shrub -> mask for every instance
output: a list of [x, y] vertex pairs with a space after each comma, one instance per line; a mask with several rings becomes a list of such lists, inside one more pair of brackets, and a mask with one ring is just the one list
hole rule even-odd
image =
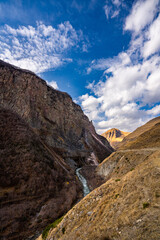
[[65, 232], [65, 228], [63, 226], [62, 231], [63, 235]]
[[130, 171], [133, 171], [134, 169], [135, 168], [131, 168]]
[[148, 202], [144, 202], [146, 203], [143, 203], [143, 209], [144, 209], [148, 207], [149, 207], [150, 204]]
[[114, 180], [117, 182], [121, 180], [119, 179]]
[[46, 240], [47, 236], [48, 236], [49, 230], [54, 228], [62, 221], [63, 217], [60, 218], [56, 220], [52, 223], [46, 227], [42, 233], [42, 239], [45, 240]]
[[116, 194], [115, 197], [115, 199], [120, 195], [118, 194]]

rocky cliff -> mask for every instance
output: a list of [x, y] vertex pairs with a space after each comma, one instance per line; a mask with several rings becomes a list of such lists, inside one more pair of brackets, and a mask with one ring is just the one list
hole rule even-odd
[[[59, 225], [48, 232], [47, 240], [75, 240], [73, 239], [80, 240], [129, 240], [133, 239], [140, 240], [160, 240], [160, 187], [159, 183], [160, 179], [160, 140], [159, 135], [160, 127], [160, 123], [153, 124], [159, 119], [154, 119], [152, 122], [152, 128], [149, 121], [150, 129], [144, 125], [142, 128], [145, 129], [141, 135], [137, 139], [138, 146], [137, 144], [133, 149], [125, 147], [125, 150], [120, 150], [113, 153], [100, 164], [97, 168], [99, 175], [105, 177], [106, 182], [98, 188], [93, 191], [82, 200], [67, 213]], [[153, 146], [151, 143], [155, 144], [155, 138], [158, 145]], [[144, 148], [138, 148], [141, 142]]]
[[80, 165], [89, 159], [89, 161], [101, 161], [113, 151], [113, 150], [107, 141], [101, 136], [96, 133], [92, 124], [84, 114], [79, 105], [75, 104], [67, 93], [61, 92], [48, 86], [45, 81], [40, 78], [33, 73], [25, 70], [22, 70], [0, 60], [0, 106], [13, 111], [17, 113], [22, 119], [26, 121], [45, 143], [52, 147], [57, 149], [57, 152], [64, 157], [66, 161], [73, 160]]
[[122, 141], [126, 136], [130, 134], [130, 132], [125, 132], [115, 128], [113, 128], [103, 133], [102, 136], [106, 138], [112, 147], [115, 149], [117, 148], [120, 142], [122, 142]]
[[0, 217], [1, 221], [0, 228], [0, 239], [24, 239], [40, 230], [47, 224], [63, 214], [70, 209], [72, 205], [77, 198], [80, 191], [80, 186], [74, 174], [74, 171], [67, 166], [62, 158], [55, 153], [54, 150], [49, 149], [26, 123], [16, 114], [9, 110], [0, 108], [0, 130], [1, 134], [0, 141]]
[[81, 196], [81, 186], [76, 177], [75, 172], [75, 168], [87, 165], [91, 165], [101, 161], [113, 151], [106, 139], [96, 133], [92, 124], [84, 114], [80, 107], [72, 101], [71, 97], [66, 93], [61, 92], [47, 86], [46, 82], [31, 72], [23, 70], [2, 61], [0, 61], [0, 131], [1, 133], [0, 144], [0, 217], [1, 221], [0, 234], [1, 239], [13, 240], [32, 239], [31, 237], [42, 230], [45, 226], [59, 217], [66, 213]]

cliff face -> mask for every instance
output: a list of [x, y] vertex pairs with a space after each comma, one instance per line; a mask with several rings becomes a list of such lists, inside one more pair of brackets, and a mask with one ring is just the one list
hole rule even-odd
[[81, 196], [81, 186], [77, 180], [74, 169], [77, 167], [94, 164], [101, 161], [113, 151], [108, 142], [102, 137], [96, 134], [95, 130], [92, 124], [83, 113], [80, 107], [74, 103], [68, 94], [55, 90], [47, 85], [45, 81], [36, 76], [35, 74], [0, 61], [0, 130], [1, 134], [0, 143], [0, 215], [1, 222], [0, 238], [16, 240], [19, 239], [25, 239], [42, 230], [47, 225], [67, 212]]
[[57, 155], [54, 151], [49, 149], [26, 123], [16, 114], [9, 110], [0, 108], [0, 131], [1, 135], [0, 140], [0, 217], [1, 221], [0, 228], [0, 239], [25, 239], [39, 231], [47, 224], [62, 215], [71, 208], [72, 204], [76, 201], [79, 196], [80, 191], [80, 187], [73, 170], [69, 168], [61, 157]]
[[[71, 97], [66, 93], [58, 91], [48, 86], [45, 81], [41, 79], [31, 72], [25, 71], [0, 61], [0, 106], [9, 109], [17, 113], [29, 124], [45, 143], [54, 148], [57, 148], [57, 152], [69, 162], [70, 158], [74, 159], [79, 165], [83, 165], [87, 158], [94, 162], [94, 158], [98, 161], [101, 161], [113, 151], [108, 142], [103, 137], [96, 134], [95, 130], [92, 124], [84, 114], [80, 107], [72, 101]], [[91, 152], [93, 157], [91, 157]]]
[[125, 132], [115, 128], [113, 128], [103, 133], [102, 136], [105, 137], [113, 148], [116, 149], [120, 143], [126, 136], [130, 134], [130, 132]]

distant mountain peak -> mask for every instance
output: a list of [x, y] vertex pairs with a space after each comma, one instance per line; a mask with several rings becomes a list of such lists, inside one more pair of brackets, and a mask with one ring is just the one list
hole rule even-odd
[[106, 138], [109, 142], [112, 147], [115, 148], [117, 147], [118, 143], [120, 143], [124, 138], [125, 137], [131, 133], [129, 132], [125, 132], [120, 130], [116, 128], [111, 128], [113, 129], [110, 129], [103, 133], [102, 136]]

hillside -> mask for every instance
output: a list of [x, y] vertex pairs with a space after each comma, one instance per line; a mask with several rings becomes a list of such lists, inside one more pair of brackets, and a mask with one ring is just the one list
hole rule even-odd
[[[130, 134], [124, 138], [124, 139], [118, 146], [119, 149], [138, 148], [149, 147], [159, 146], [159, 126], [156, 124], [159, 124], [160, 122], [160, 117], [158, 117], [151, 120], [144, 125], [138, 128]], [[156, 132], [157, 130], [158, 132]]]
[[130, 132], [124, 132], [118, 129], [114, 128], [111, 129], [103, 133], [102, 136], [105, 137], [113, 148], [116, 149], [119, 143], [122, 142], [122, 141], [126, 136], [130, 134]]
[[[160, 240], [160, 187], [159, 183], [160, 179], [160, 148], [158, 147], [160, 143], [159, 134], [160, 128], [160, 124], [153, 124], [149, 131], [144, 125], [142, 128], [147, 130], [137, 138], [137, 143], [143, 145], [143, 148], [139, 149], [130, 149], [120, 150], [113, 153], [100, 164], [97, 168], [97, 173], [101, 176], [105, 177], [106, 182], [98, 188], [93, 191], [69, 211], [59, 225], [51, 230], [48, 234], [47, 240], [75, 240], [73, 239], [82, 240], [128, 240], [132, 239], [141, 240]], [[154, 148], [149, 140], [153, 141], [153, 145], [156, 144]], [[157, 122], [157, 119], [153, 119], [152, 122]], [[146, 140], [142, 141], [145, 135]]]

